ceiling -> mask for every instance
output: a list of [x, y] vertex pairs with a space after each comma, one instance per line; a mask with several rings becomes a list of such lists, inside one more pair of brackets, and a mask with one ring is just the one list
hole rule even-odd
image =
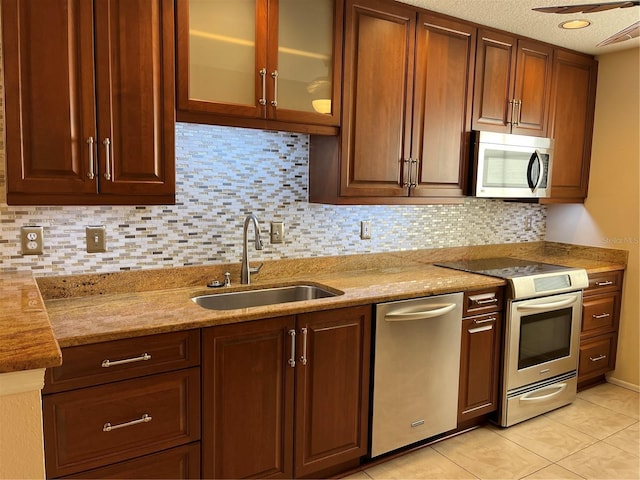
[[[640, 47], [640, 37], [604, 47], [595, 47], [598, 43], [621, 30], [640, 20], [640, 6], [588, 14], [557, 14], [534, 12], [531, 8], [538, 7], [589, 4], [613, 0], [404, 0], [399, 1], [481, 24], [582, 52], [597, 55], [625, 49]], [[589, 27], [579, 30], [562, 30], [558, 26], [561, 22], [573, 19], [585, 19], [593, 22]]]

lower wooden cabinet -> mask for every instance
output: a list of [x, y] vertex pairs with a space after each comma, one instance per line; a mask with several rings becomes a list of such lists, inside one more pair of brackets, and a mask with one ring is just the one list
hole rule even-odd
[[589, 287], [583, 292], [583, 309], [582, 326], [580, 338], [580, 350], [578, 374], [578, 387], [583, 388], [602, 381], [605, 373], [614, 369], [616, 359], [618, 331], [620, 315], [623, 275], [622, 270], [607, 272], [602, 272], [589, 275]]
[[358, 463], [367, 450], [371, 305], [318, 312], [210, 328], [203, 331], [203, 430], [202, 453], [204, 478], [294, 478], [329, 475]]
[[495, 310], [490, 313], [464, 317], [462, 325], [461, 354], [458, 405], [458, 426], [498, 409], [502, 321], [502, 303], [503, 293], [501, 289], [465, 293], [465, 315], [472, 315], [478, 311], [485, 311], [489, 308]]
[[43, 415], [46, 473], [48, 478], [62, 477], [81, 478], [200, 478], [200, 330], [188, 331], [140, 337], [62, 349], [63, 365], [47, 371], [43, 393]]
[[159, 453], [153, 454], [101, 468], [96, 469], [77, 474], [64, 477], [71, 479], [165, 479], [169, 480], [182, 479], [200, 479], [200, 441], [190, 444], [173, 448]]

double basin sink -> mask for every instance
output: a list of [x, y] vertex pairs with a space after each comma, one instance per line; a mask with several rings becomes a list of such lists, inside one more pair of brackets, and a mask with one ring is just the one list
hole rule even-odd
[[333, 297], [343, 294], [343, 292], [332, 291], [325, 287], [315, 285], [303, 284], [289, 286], [264, 288], [242, 291], [223, 293], [217, 293], [192, 297], [192, 301], [204, 308], [214, 310], [229, 310], [260, 306], [264, 306], [316, 299]]

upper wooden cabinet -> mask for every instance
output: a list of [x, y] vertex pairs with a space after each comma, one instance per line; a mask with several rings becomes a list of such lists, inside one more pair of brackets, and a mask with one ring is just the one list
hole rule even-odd
[[304, 125], [335, 126], [339, 125], [342, 36], [342, 1], [326, 0], [184, 0], [177, 3], [178, 101], [179, 119], [232, 125], [316, 131], [324, 134], [332, 130], [304, 129]]
[[173, 0], [2, 0], [3, 45], [6, 100], [7, 198], [9, 204], [165, 204], [174, 202], [175, 182], [174, 139], [174, 19]]
[[551, 180], [551, 199], [545, 199], [545, 203], [562, 202], [583, 202], [587, 195], [588, 187], [596, 92], [597, 62], [590, 56], [558, 49], [555, 53], [554, 60], [551, 105], [550, 135], [554, 140], [553, 170]]
[[549, 104], [551, 88], [553, 50], [551, 46], [490, 30], [479, 29], [478, 35], [473, 114], [473, 129], [544, 137], [548, 135]]
[[333, 203], [421, 203], [419, 198], [438, 197], [460, 197], [464, 195], [471, 120], [471, 102], [475, 45], [475, 27], [444, 17], [427, 14], [407, 5], [379, 0], [347, 0], [345, 14], [345, 53], [343, 89], [343, 126], [338, 147], [326, 139], [312, 138], [310, 161], [310, 200]]

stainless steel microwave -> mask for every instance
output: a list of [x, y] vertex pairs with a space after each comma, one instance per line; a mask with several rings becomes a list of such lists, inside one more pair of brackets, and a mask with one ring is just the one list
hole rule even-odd
[[552, 170], [553, 140], [549, 138], [536, 137], [496, 133], [492, 132], [476, 131], [474, 135], [474, 163], [472, 183], [472, 194], [478, 197], [499, 198], [544, 198], [550, 196], [550, 184]]

